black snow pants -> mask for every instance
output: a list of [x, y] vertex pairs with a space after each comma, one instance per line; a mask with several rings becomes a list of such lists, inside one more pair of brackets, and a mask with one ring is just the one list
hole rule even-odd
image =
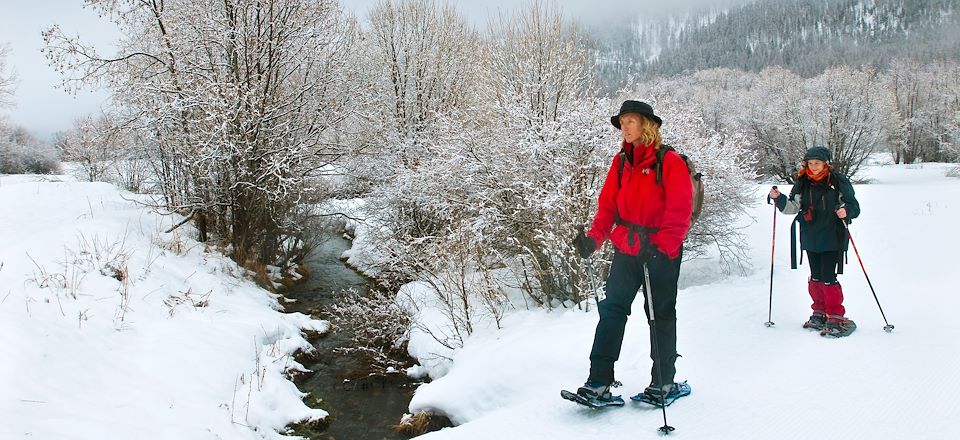
[[[627, 318], [631, 313], [631, 305], [644, 283], [643, 261], [638, 257], [616, 252], [612, 264], [605, 288], [606, 296], [599, 304], [600, 321], [597, 326], [590, 357], [591, 364], [589, 380], [606, 384], [614, 382], [614, 363], [619, 359]], [[653, 364], [651, 371], [651, 385], [673, 384], [675, 375], [676, 347], [676, 304], [679, 272], [682, 254], [672, 261], [661, 254], [649, 261], [648, 265], [656, 326], [656, 334], [659, 353], [654, 353], [653, 331], [651, 330], [650, 354]], [[649, 321], [649, 311], [646, 297], [644, 297], [644, 311]]]

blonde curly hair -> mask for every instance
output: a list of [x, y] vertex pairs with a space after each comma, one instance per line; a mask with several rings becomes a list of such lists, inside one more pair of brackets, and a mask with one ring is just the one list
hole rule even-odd
[[639, 140], [645, 145], [653, 145], [657, 150], [662, 143], [662, 137], [659, 128], [660, 126], [653, 119], [638, 113], [626, 113], [620, 117], [621, 121], [625, 117], [632, 116], [640, 118], [640, 135]]

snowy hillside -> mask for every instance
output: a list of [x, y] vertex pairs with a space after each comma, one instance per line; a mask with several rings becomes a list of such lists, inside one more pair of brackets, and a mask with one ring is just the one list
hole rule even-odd
[[[808, 267], [789, 270], [789, 216], [778, 216], [773, 301], [773, 328], [766, 328], [773, 207], [761, 204], [769, 185], [757, 186], [756, 221], [749, 230], [754, 271], [750, 276], [730, 278], [681, 289], [678, 305], [678, 380], [689, 380], [694, 392], [667, 409], [668, 423], [677, 429], [670, 437], [705, 439], [960, 439], [960, 426], [953, 422], [960, 416], [960, 327], [955, 253], [960, 241], [955, 225], [960, 217], [960, 180], [944, 176], [950, 165], [875, 166], [866, 173], [874, 182], [855, 186], [864, 213], [850, 228], [886, 316], [897, 328], [889, 335], [853, 251], [840, 281], [845, 289], [847, 313], [860, 327], [845, 339], [827, 339], [800, 327], [810, 312], [805, 290]], [[590, 345], [597, 318], [595, 312], [514, 312], [503, 323], [504, 331], [476, 332], [456, 355], [446, 375], [418, 389], [410, 410], [433, 409], [446, 413], [460, 426], [421, 436], [425, 439], [517, 439], [658, 438], [663, 419], [659, 409], [628, 402], [626, 407], [592, 411], [559, 398], [560, 388], [577, 388], [586, 378]], [[640, 392], [649, 380], [648, 336], [641, 303], [635, 304], [617, 370], [624, 397]], [[681, 281], [696, 278], [703, 264], [685, 264]], [[422, 338], [411, 352], [430, 352]]]
[[[601, 63], [599, 70], [603, 83], [616, 84], [631, 73], [647, 77], [670, 76], [718, 67], [757, 72], [771, 66], [782, 66], [805, 77], [814, 76], [833, 66], [887, 65], [892, 58], [911, 58], [956, 60], [960, 44], [957, 33], [959, 0], [765, 0], [747, 2], [730, 1], [725, 9], [711, 2], [708, 9], [686, 11], [663, 17], [663, 5], [650, 12], [642, 12], [633, 17], [625, 15], [609, 20], [590, 33], [598, 40]], [[610, 26], [617, 26], [617, 32], [609, 31]]]
[[77, 183], [66, 177], [0, 176], [0, 403], [0, 439], [271, 439], [291, 421], [323, 418], [327, 413], [306, 407], [300, 400], [301, 394], [283, 373], [300, 367], [290, 354], [311, 345], [300, 334], [301, 328], [324, 331], [328, 323], [312, 320], [302, 314], [280, 314], [276, 298], [241, 277], [242, 270], [227, 258], [188, 238], [185, 230], [163, 233], [176, 220], [153, 213], [126, 199], [139, 197], [104, 183]]

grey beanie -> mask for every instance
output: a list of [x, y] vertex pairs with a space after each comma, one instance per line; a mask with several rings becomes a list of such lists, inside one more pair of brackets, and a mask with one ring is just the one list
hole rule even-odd
[[824, 161], [825, 162], [830, 162], [832, 155], [831, 151], [824, 147], [820, 146], [816, 146], [807, 150], [803, 158], [804, 161], [811, 160], [811, 159]]

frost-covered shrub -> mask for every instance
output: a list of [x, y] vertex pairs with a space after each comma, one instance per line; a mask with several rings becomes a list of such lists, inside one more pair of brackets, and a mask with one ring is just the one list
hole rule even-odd
[[330, 308], [334, 324], [348, 331], [351, 343], [336, 349], [337, 352], [356, 354], [364, 363], [372, 368], [374, 374], [384, 374], [395, 371], [401, 371], [411, 366], [413, 363], [406, 351], [411, 323], [410, 315], [397, 301], [395, 294], [374, 290], [364, 293], [351, 289], [342, 293], [337, 304]]
[[709, 254], [719, 256], [725, 271], [746, 270], [749, 264], [746, 259], [745, 239], [739, 231], [738, 220], [755, 201], [753, 197], [755, 173], [752, 168], [754, 163], [753, 153], [749, 151], [746, 134], [735, 125], [725, 126], [707, 122], [703, 117], [704, 113], [698, 102], [685, 99], [684, 94], [690, 91], [685, 77], [671, 81], [663, 80], [641, 84], [627, 90], [620, 98], [645, 100], [651, 103], [664, 122], [661, 128], [664, 143], [673, 146], [695, 162], [704, 182], [705, 190], [703, 210], [697, 222], [692, 225], [684, 245], [684, 259], [700, 258]]
[[0, 173], [7, 174], [21, 174], [25, 173], [40, 174], [52, 174], [60, 172], [60, 165], [58, 153], [53, 146], [48, 143], [39, 141], [23, 127], [15, 126], [5, 126], [4, 121], [0, 120]]

